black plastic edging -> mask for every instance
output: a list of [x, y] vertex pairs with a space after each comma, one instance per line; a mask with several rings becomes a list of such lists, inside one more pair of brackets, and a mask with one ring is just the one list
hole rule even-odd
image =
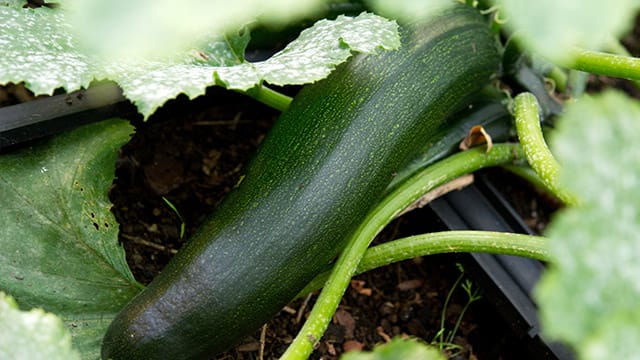
[[[513, 256], [471, 253], [464, 262], [466, 272], [484, 289], [484, 295], [497, 309], [500, 314], [511, 326], [513, 331], [519, 334], [526, 334], [529, 353], [537, 359], [573, 360], [575, 357], [572, 352], [560, 344], [548, 341], [541, 336], [536, 306], [532, 298], [532, 291], [544, 268], [543, 264], [536, 260]], [[532, 233], [502, 195], [482, 176], [478, 176], [475, 183], [459, 191], [452, 192], [434, 201], [429, 205], [447, 227], [452, 230], [481, 230], [526, 233]]]
[[113, 117], [137, 114], [135, 107], [124, 98], [119, 87], [113, 83], [105, 83], [71, 93], [41, 98], [24, 103], [0, 108], [0, 151], [12, 146], [35, 139], [59, 133], [78, 126]]

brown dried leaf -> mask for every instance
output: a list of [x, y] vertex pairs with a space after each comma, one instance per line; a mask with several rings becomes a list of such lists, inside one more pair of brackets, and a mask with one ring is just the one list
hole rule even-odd
[[462, 150], [468, 150], [473, 147], [479, 145], [486, 143], [486, 151], [487, 153], [491, 150], [492, 146], [492, 138], [481, 125], [477, 125], [472, 127], [466, 137], [462, 141], [458, 147]]
[[365, 281], [361, 280], [351, 280], [351, 287], [357, 292], [361, 295], [367, 296], [371, 296], [372, 294], [372, 289], [368, 288], [365, 287]]

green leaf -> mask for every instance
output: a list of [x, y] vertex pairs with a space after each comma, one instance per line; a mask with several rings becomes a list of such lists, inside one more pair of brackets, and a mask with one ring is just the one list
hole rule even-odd
[[418, 19], [423, 19], [430, 16], [455, 3], [454, 0], [432, 0], [428, 1], [420, 0], [369, 0], [368, 3], [370, 3], [377, 13], [397, 19], [401, 19], [407, 21]]
[[507, 26], [520, 37], [523, 42], [534, 52], [547, 57], [559, 63], [571, 62], [571, 49], [578, 47], [594, 50], [601, 50], [604, 45], [612, 39], [617, 38], [631, 28], [638, 4], [638, 0], [612, 0], [604, 2], [597, 0], [543, 0], [533, 1], [511, 0], [499, 0], [507, 19]]
[[264, 62], [254, 64], [262, 79], [272, 84], [281, 85], [310, 83], [324, 78], [339, 64], [347, 60], [351, 55], [352, 51], [363, 53], [373, 53], [378, 49], [392, 50], [399, 47], [400, 43], [395, 22], [390, 22], [370, 13], [363, 13], [356, 17], [340, 16], [334, 20], [319, 20], [313, 27], [302, 32], [298, 39], [289, 44], [285, 49]]
[[0, 2], [0, 6], [5, 6], [9, 7], [20, 8], [26, 4], [27, 4], [27, 1], [25, 0], [1, 0]]
[[267, 25], [283, 25], [289, 21], [313, 14], [325, 2], [321, 0], [236, 0], [232, 1], [222, 0], [138, 0], [133, 2], [126, 0], [85, 0], [66, 3], [70, 13], [69, 21], [73, 24], [80, 41], [95, 53], [102, 57], [147, 57], [161, 54], [170, 55], [196, 46], [212, 34], [222, 34], [227, 31], [236, 29], [255, 21], [258, 17], [261, 23]]
[[46, 313], [41, 309], [33, 309], [28, 312], [20, 311], [15, 300], [0, 291], [0, 359], [28, 359], [69, 360], [81, 359], [79, 355], [71, 346], [71, 336], [61, 320], [51, 313]]
[[38, 94], [50, 94], [57, 88], [62, 87], [70, 91], [89, 86], [90, 82], [99, 72], [95, 62], [90, 57], [78, 50], [75, 39], [70, 35], [70, 27], [66, 22], [64, 16], [59, 12], [48, 8], [28, 9], [5, 7], [0, 7], [0, 54], [0, 84], [11, 82], [18, 83], [24, 81], [29, 89]]
[[551, 147], [561, 165], [560, 182], [578, 197], [579, 205], [559, 212], [545, 234], [550, 238], [549, 245], [553, 261], [537, 289], [537, 297], [540, 305], [543, 329], [548, 336], [565, 341], [574, 346], [582, 359], [629, 358], [640, 351], [637, 340], [640, 336], [640, 312], [637, 305], [640, 300], [640, 243], [637, 238], [640, 231], [640, 147], [638, 143], [640, 136], [640, 104], [616, 92], [608, 92], [592, 98], [584, 98], [568, 106], [566, 113], [558, 122], [559, 126], [551, 141]]
[[134, 101], [144, 115], [150, 114], [165, 101], [184, 92], [191, 98], [204, 94], [207, 87], [215, 84], [222, 85], [229, 89], [245, 91], [265, 81], [277, 85], [294, 85], [314, 82], [327, 76], [335, 66], [347, 60], [353, 52], [371, 53], [380, 48], [390, 50], [400, 46], [396, 24], [372, 14], [364, 13], [356, 17], [339, 16], [336, 20], [321, 20], [301, 33], [299, 37], [281, 51], [265, 61], [253, 63], [243, 62], [233, 66], [215, 66], [153, 62], [146, 62], [142, 64], [131, 64], [112, 70], [113, 77], [122, 87], [126, 96]]
[[395, 337], [392, 341], [384, 345], [376, 346], [372, 352], [349, 352], [340, 357], [341, 360], [442, 360], [446, 359], [443, 355], [437, 348], [429, 346], [416, 340], [409, 340]]
[[0, 226], [3, 230], [0, 237], [0, 289], [13, 296], [23, 309], [42, 308], [63, 318], [72, 332], [75, 347], [83, 353], [83, 358], [97, 358], [101, 338], [111, 319], [139, 290], [140, 285], [136, 283], [127, 266], [123, 250], [117, 240], [118, 225], [111, 212], [107, 192], [112, 183], [118, 148], [129, 139], [132, 127], [124, 120], [111, 120], [80, 128], [29, 148], [0, 156]]
[[316, 81], [326, 77], [333, 68], [347, 59], [353, 51], [372, 53], [378, 48], [393, 49], [400, 46], [396, 23], [371, 14], [364, 13], [355, 18], [341, 16], [334, 20], [323, 20], [301, 33], [300, 38], [292, 42], [283, 50], [266, 61], [255, 63], [245, 62], [243, 54], [249, 40], [249, 32], [227, 32], [225, 36], [212, 37], [198, 48], [193, 48], [177, 57], [149, 60], [99, 57], [88, 49], [82, 47], [65, 19], [65, 13], [48, 9], [19, 9], [0, 6], [0, 18], [8, 20], [0, 23], [0, 83], [25, 81], [28, 88], [38, 94], [51, 94], [55, 88], [62, 87], [69, 91], [88, 86], [92, 79], [108, 79], [116, 81], [122, 88], [125, 96], [132, 100], [146, 118], [165, 102], [184, 92], [190, 99], [204, 94], [207, 87], [218, 84], [236, 90], [248, 90], [266, 81], [276, 85], [302, 84]]

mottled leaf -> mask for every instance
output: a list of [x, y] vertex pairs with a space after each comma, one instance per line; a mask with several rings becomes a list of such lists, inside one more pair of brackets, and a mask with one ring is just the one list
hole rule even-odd
[[301, 33], [300, 37], [277, 54], [263, 62], [249, 63], [244, 60], [243, 54], [249, 40], [249, 32], [226, 32], [224, 36], [213, 37], [173, 58], [161, 57], [152, 60], [118, 57], [109, 58], [99, 57], [89, 49], [81, 46], [72, 32], [63, 12], [47, 9], [19, 9], [0, 6], [0, 18], [8, 20], [0, 22], [0, 51], [6, 56], [0, 57], [0, 83], [25, 81], [28, 88], [39, 94], [50, 94], [55, 89], [61, 87], [69, 91], [88, 86], [92, 79], [108, 79], [116, 81], [122, 88], [125, 96], [134, 102], [142, 114], [147, 117], [166, 101], [182, 93], [191, 98], [204, 94], [207, 86], [220, 85], [237, 90], [247, 90], [260, 84], [264, 81], [279, 85], [310, 83], [322, 79], [337, 65], [346, 60], [353, 51], [372, 53], [378, 48], [391, 49], [400, 46], [396, 24], [377, 16], [365, 13], [355, 18], [342, 16], [332, 21], [323, 20]]
[[5, 6], [17, 8], [20, 8], [26, 4], [28, 2], [25, 0], [1, 0], [0, 2], [0, 6]]
[[111, 120], [86, 126], [25, 149], [0, 155], [0, 229], [0, 289], [13, 296], [22, 309], [42, 308], [61, 317], [71, 330], [75, 347], [83, 353], [83, 358], [97, 358], [100, 340], [111, 319], [140, 289], [130, 272], [125, 260], [124, 252], [117, 240], [118, 225], [111, 212], [107, 192], [112, 183], [118, 148], [129, 139], [132, 127], [124, 120]]
[[554, 259], [537, 290], [537, 297], [541, 307], [541, 318], [545, 334], [573, 345], [582, 359], [614, 359], [633, 358], [640, 350], [640, 312], [637, 307], [640, 300], [640, 240], [640, 197], [637, 190], [640, 186], [640, 104], [616, 92], [608, 92], [592, 98], [584, 98], [568, 106], [566, 113], [558, 122], [558, 128], [551, 140], [551, 147], [561, 165], [560, 182], [577, 197], [580, 205], [565, 210], [556, 216], [545, 234], [551, 239], [548, 243]]
[[212, 34], [222, 34], [227, 31], [239, 28], [260, 18], [260, 23], [268, 25], [282, 25], [288, 21], [310, 15], [319, 9], [325, 0], [230, 0], [139, 0], [135, 1], [121, 0], [83, 0], [65, 3], [70, 13], [69, 21], [73, 24], [79, 39], [92, 52], [104, 57], [116, 58], [125, 57], [143, 57], [156, 56], [160, 54], [169, 55], [197, 46]]
[[363, 53], [373, 53], [379, 49], [391, 50], [399, 47], [400, 43], [396, 24], [385, 20], [373, 14], [364, 13], [354, 18], [341, 16], [334, 20], [319, 20], [313, 27], [302, 32], [298, 38], [283, 50], [264, 62], [254, 64], [262, 79], [272, 84], [282, 85], [310, 83], [324, 78], [333, 70], [335, 66], [347, 60], [353, 51]]
[[0, 7], [0, 67], [0, 84], [11, 82], [18, 83], [24, 81], [29, 89], [38, 94], [51, 94], [54, 89], [62, 87], [70, 91], [83, 87], [87, 87], [91, 80], [101, 72], [95, 61], [78, 49], [76, 42], [70, 34], [70, 27], [67, 23], [62, 13], [48, 8], [28, 9], [5, 7]]
[[29, 311], [20, 311], [15, 300], [0, 291], [0, 359], [17, 359], [28, 360], [33, 359], [62, 360], [79, 360], [81, 356], [71, 347], [71, 336], [60, 318], [50, 313], [46, 313], [41, 309], [33, 309]]

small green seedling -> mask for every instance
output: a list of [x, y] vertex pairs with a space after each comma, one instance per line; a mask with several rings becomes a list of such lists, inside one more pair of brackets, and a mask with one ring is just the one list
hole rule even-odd
[[171, 209], [177, 216], [181, 223], [180, 226], [180, 239], [184, 239], [185, 233], [186, 224], [183, 217], [182, 216], [173, 203], [165, 197], [163, 195], [162, 199]]
[[[460, 272], [460, 274], [452, 286], [447, 295], [441, 313], [440, 328], [432, 340], [431, 344], [439, 348], [441, 351], [449, 353], [451, 358], [457, 356], [464, 349], [459, 345], [455, 344], [454, 340], [462, 320], [470, 305], [483, 297], [480, 294], [480, 289], [474, 286], [470, 279], [465, 279], [465, 274], [463, 266], [458, 262], [456, 265]], [[445, 327], [447, 309], [454, 292], [458, 287], [463, 289], [467, 296], [466, 304], [458, 315], [456, 322], [452, 330], [447, 333], [446, 326]]]

